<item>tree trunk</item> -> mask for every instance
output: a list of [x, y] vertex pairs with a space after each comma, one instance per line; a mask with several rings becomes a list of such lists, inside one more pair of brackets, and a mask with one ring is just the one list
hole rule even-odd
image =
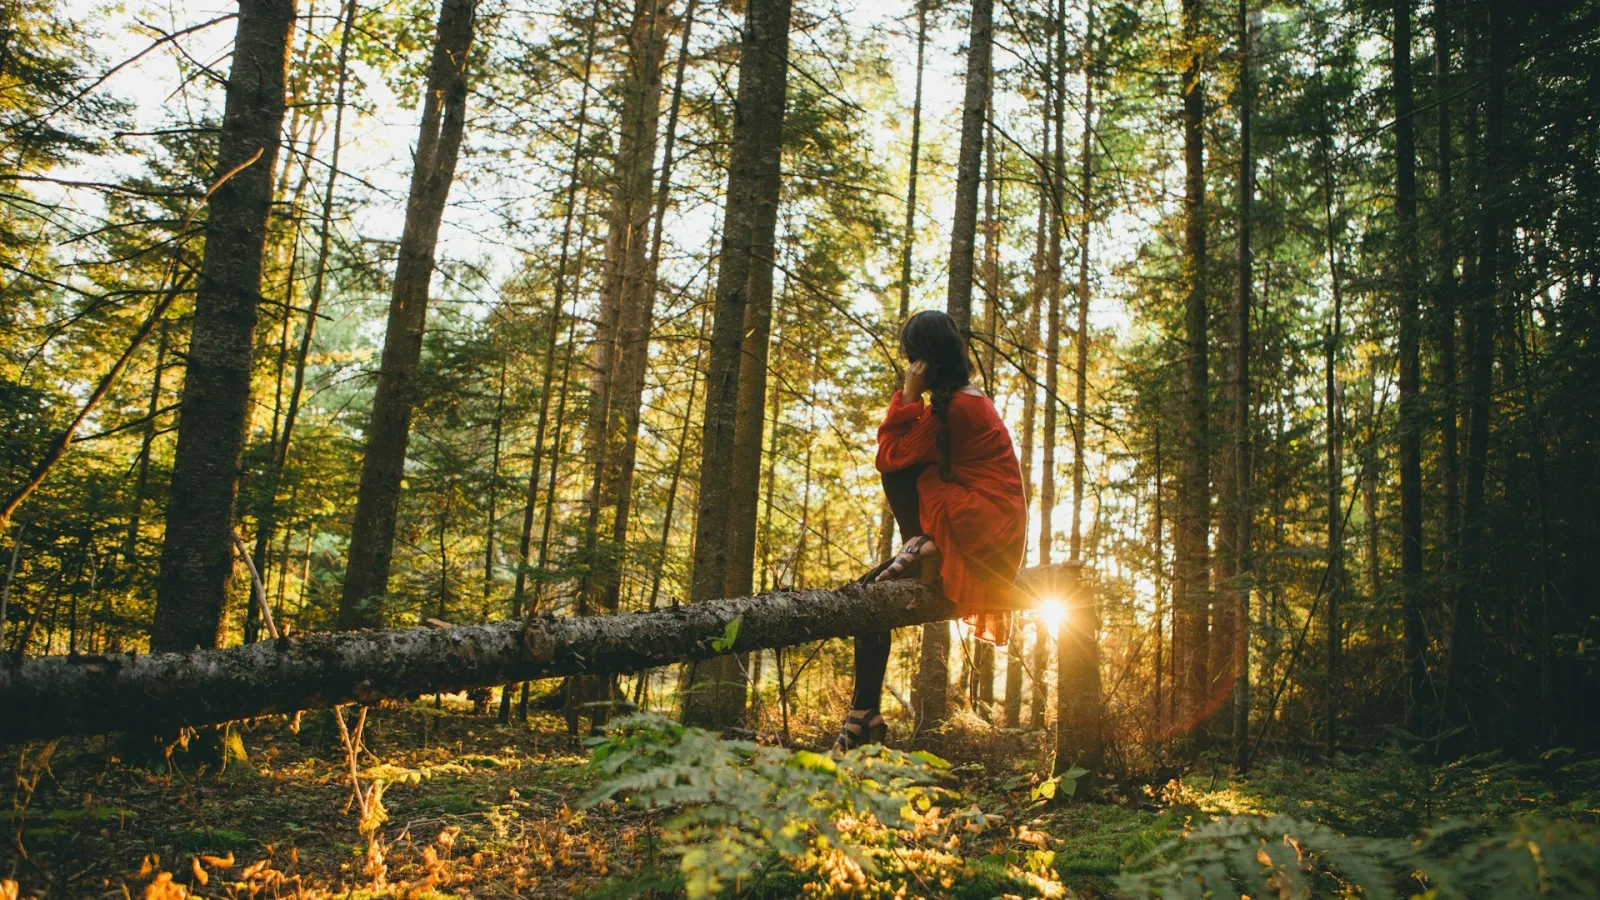
[[[599, 0], [593, 0], [587, 28], [580, 98], [571, 154], [571, 167], [565, 191], [563, 222], [548, 325], [545, 330], [547, 339], [533, 449], [519, 541], [519, 567], [514, 583], [511, 609], [513, 617], [523, 615], [527, 608], [525, 595], [531, 563], [533, 526], [544, 453], [561, 320], [566, 300], [573, 221], [578, 207], [578, 193], [582, 180], [583, 148], [588, 116], [590, 80], [599, 14]], [[564, 375], [561, 391], [563, 410], [557, 417], [558, 425], [564, 412], [566, 383]], [[508, 705], [503, 701], [503, 717], [508, 714]], [[580, 250], [579, 278], [582, 270]], [[586, 243], [580, 236], [580, 248]], [[570, 353], [571, 334], [567, 345]], [[569, 320], [575, 324], [576, 314]]]
[[1255, 99], [1254, 90], [1251, 23], [1246, 0], [1238, 0], [1237, 21], [1241, 69], [1239, 90], [1240, 144], [1238, 219], [1238, 280], [1233, 317], [1233, 478], [1232, 519], [1222, 527], [1232, 538], [1233, 571], [1232, 596], [1222, 602], [1232, 606], [1227, 662], [1233, 683], [1232, 706], [1232, 747], [1235, 769], [1242, 772], [1248, 768], [1250, 684], [1249, 672], [1250, 598], [1253, 586], [1251, 532], [1253, 513], [1251, 498], [1251, 407], [1250, 362], [1251, 340], [1250, 328], [1253, 282], [1252, 207], [1255, 184], [1255, 167], [1251, 144], [1251, 121]]
[[[653, 315], [653, 281], [646, 272], [652, 208], [652, 189], [662, 86], [661, 66], [665, 48], [665, 0], [635, 0], [621, 91], [622, 99], [611, 181], [611, 203], [603, 263], [600, 314], [594, 337], [587, 439], [592, 473], [585, 543], [588, 569], [580, 608], [586, 608], [592, 593], [603, 609], [614, 610], [620, 601], [621, 569], [637, 435], [638, 410], [648, 356], [648, 337]], [[603, 509], [614, 508], [611, 540], [601, 549], [597, 535]]]
[[147, 420], [143, 426], [128, 527], [122, 550], [123, 567], [130, 568], [136, 563], [138, 549], [138, 538], [145, 496], [148, 490], [150, 460], [159, 416], [163, 377], [168, 346], [168, 329], [164, 321], [160, 326]]
[[1154, 432], [1154, 448], [1155, 491], [1153, 513], [1155, 533], [1153, 575], [1155, 642], [1153, 666], [1153, 699], [1155, 734], [1164, 737], [1167, 708], [1164, 704], [1163, 687], [1166, 671], [1164, 667], [1164, 644], [1163, 629], [1167, 612], [1162, 608], [1165, 597], [1164, 573], [1165, 569], [1165, 523], [1163, 506], [1164, 480], [1161, 447], [1161, 431], [1158, 423]]
[[1331, 759], [1337, 746], [1341, 635], [1340, 608], [1345, 586], [1342, 436], [1336, 377], [1336, 371], [1342, 339], [1343, 284], [1337, 249], [1338, 232], [1334, 215], [1335, 186], [1332, 166], [1331, 127], [1324, 117], [1324, 130], [1319, 143], [1323, 173], [1323, 194], [1326, 253], [1333, 304], [1332, 317], [1327, 333], [1324, 367], [1324, 395], [1326, 422], [1325, 456], [1326, 460], [1328, 580], [1326, 614], [1326, 658], [1325, 735], [1327, 756]]
[[[1064, 599], [1069, 609], [1058, 635], [1057, 729], [1054, 767], [1058, 775], [1075, 764], [1096, 773], [1102, 767], [1102, 707], [1098, 636], [1099, 616], [1096, 596], [1075, 570]], [[1087, 393], [1088, 327], [1090, 231], [1093, 217], [1093, 163], [1092, 146], [1095, 103], [1094, 39], [1095, 15], [1093, 0], [1086, 7], [1086, 27], [1082, 65], [1085, 82], [1083, 134], [1080, 153], [1081, 187], [1079, 217], [1079, 263], [1077, 293], [1075, 384], [1075, 408], [1073, 412], [1073, 493], [1070, 532], [1071, 564], [1082, 566], [1082, 512], [1085, 470], [1084, 459]]]
[[1179, 681], [1175, 688], [1181, 720], [1190, 726], [1204, 720], [1209, 704], [1207, 670], [1209, 587], [1210, 476], [1209, 455], [1209, 375], [1205, 271], [1206, 259], [1206, 226], [1204, 152], [1205, 109], [1201, 71], [1202, 44], [1199, 0], [1183, 0], [1183, 35], [1187, 60], [1182, 79], [1186, 218], [1183, 272], [1186, 290], [1184, 322], [1184, 409], [1180, 417], [1181, 431], [1178, 513], [1174, 538], [1176, 565], [1174, 598], [1177, 626], [1174, 635], [1174, 655]]
[[[664, 664], [848, 636], [870, 629], [907, 626], [952, 617], [954, 606], [937, 592], [914, 582], [899, 581], [829, 590], [779, 591], [756, 597], [715, 600], [648, 613], [589, 617], [539, 617], [460, 627], [305, 634], [222, 650], [207, 649], [186, 653], [38, 658], [0, 667], [0, 743], [33, 740], [68, 734], [92, 734], [175, 725], [194, 726], [354, 702], [365, 703], [583, 673], [628, 673]], [[740, 623], [732, 646], [719, 651], [710, 646], [735, 619]], [[1060, 579], [1058, 571], [1024, 571], [1022, 578]]]
[[[788, 66], [790, 0], [752, 0], [746, 10], [725, 205], [714, 317], [706, 380], [706, 403], [701, 452], [699, 503], [690, 601], [697, 603], [714, 599], [722, 594], [729, 567], [728, 544], [733, 484], [728, 460], [733, 459], [743, 337], [749, 293], [758, 268], [765, 268], [769, 285], [772, 258], [757, 259], [758, 248], [772, 247], [781, 178], [780, 161]], [[735, 723], [742, 718], [746, 694], [743, 673], [724, 659], [708, 665], [692, 667], [683, 712], [685, 723], [718, 726]]]
[[[973, 0], [970, 25], [954, 215], [951, 233], [946, 310], [970, 344], [978, 201], [986, 112], [989, 93], [993, 0]], [[918, 732], [937, 728], [948, 716], [950, 629], [944, 622], [925, 627], [915, 687]]]
[[1399, 249], [1397, 289], [1399, 324], [1399, 478], [1401, 501], [1401, 563], [1404, 648], [1407, 677], [1405, 728], [1419, 734], [1426, 704], [1427, 677], [1424, 657], [1426, 638], [1422, 612], [1423, 588], [1421, 463], [1420, 326], [1416, 278], [1417, 240], [1414, 125], [1411, 61], [1412, 0], [1394, 0], [1392, 70], [1395, 110], [1396, 211]]
[[492, 456], [488, 495], [487, 524], [485, 539], [482, 594], [486, 609], [491, 596], [494, 582], [494, 567], [497, 515], [497, 505], [500, 470], [508, 356], [496, 343], [494, 349], [501, 354], [495, 414], [492, 424]]
[[233, 514], [251, 395], [251, 364], [265, 240], [284, 111], [289, 42], [295, 19], [295, 0], [242, 0], [224, 111], [217, 170], [223, 182], [210, 193], [204, 255], [191, 333], [166, 518], [161, 567], [150, 645], [154, 652], [216, 647], [222, 639], [232, 561]]
[[[923, 82], [927, 28], [927, 8], [929, 0], [917, 0], [917, 47], [911, 141], [907, 192], [902, 243], [900, 251], [899, 306], [899, 323], [903, 323], [910, 315], [910, 295], [913, 282], [912, 261], [915, 242], [916, 209], [920, 152]], [[894, 551], [895, 522], [887, 500], [881, 505], [877, 556], [886, 560]], [[898, 376], [890, 386], [891, 390], [898, 388]]]
[[1447, 597], [1454, 594], [1460, 534], [1460, 465], [1458, 451], [1458, 379], [1456, 334], [1457, 322], [1456, 295], [1459, 289], [1456, 271], [1455, 213], [1453, 191], [1453, 152], [1450, 104], [1451, 80], [1450, 0], [1433, 0], [1438, 182], [1436, 209], [1438, 240], [1435, 281], [1434, 325], [1437, 354], [1434, 389], [1439, 392], [1440, 438], [1440, 479], [1442, 488], [1443, 530], [1439, 568]]
[[951, 230], [947, 310], [965, 337], [970, 338], [979, 185], [991, 69], [993, 0], [973, 0], [970, 19], [967, 66], [964, 88], [961, 140], [958, 157], [954, 217]]
[[[631, 512], [641, 408], [648, 360], [648, 347], [654, 320], [654, 307], [659, 291], [660, 254], [664, 238], [663, 226], [669, 200], [676, 139], [696, 1], [690, 0], [685, 11], [662, 154], [662, 161], [650, 230], [650, 245], [637, 286], [636, 317], [624, 325], [619, 339], [620, 363], [620, 392], [613, 407], [622, 413], [622, 433], [610, 492], [616, 507], [613, 522], [612, 542], [623, 558]], [[619, 607], [622, 578], [621, 566], [607, 567], [602, 602], [609, 611]], [[654, 153], [654, 130], [661, 87], [658, 74], [653, 81], [653, 94], [645, 98], [644, 107], [649, 114], [650, 152]], [[657, 72], [664, 51], [652, 47]], [[658, 17], [665, 14], [664, 2], [653, 13]], [[656, 30], [663, 42], [666, 30], [658, 26]], [[651, 160], [644, 161], [647, 171]]]
[[336, 183], [339, 172], [344, 118], [349, 74], [348, 58], [358, 5], [357, 0], [346, 0], [336, 65], [338, 73], [334, 102], [334, 119], [331, 151], [321, 204], [318, 238], [319, 244], [317, 263], [297, 348], [292, 382], [279, 439], [275, 442], [265, 492], [267, 499], [258, 531], [271, 532], [277, 513], [276, 498], [287, 463], [290, 444], [302, 401], [307, 364], [325, 292], [331, 246], [331, 232]]
[[465, 125], [468, 62], [477, 0], [446, 0], [442, 5], [429, 75], [385, 337], [366, 446], [338, 618], [340, 629], [374, 627], [383, 621], [383, 599], [387, 588], [415, 387], [439, 228], [454, 174]]
[[1450, 654], [1445, 684], [1450, 702], [1446, 712], [1448, 725], [1470, 725], [1472, 717], [1473, 670], [1477, 661], [1479, 630], [1479, 594], [1483, 589], [1474, 582], [1484, 571], [1483, 553], [1486, 533], [1486, 485], [1492, 404], [1495, 315], [1501, 290], [1502, 190], [1500, 166], [1506, 103], [1506, 74], [1509, 64], [1507, 9], [1501, 0], [1489, 0], [1487, 81], [1483, 141], [1476, 168], [1481, 207], [1475, 283], [1466, 328], [1470, 356], [1468, 363], [1468, 430], [1460, 559], [1471, 567], [1460, 572], [1450, 634]]

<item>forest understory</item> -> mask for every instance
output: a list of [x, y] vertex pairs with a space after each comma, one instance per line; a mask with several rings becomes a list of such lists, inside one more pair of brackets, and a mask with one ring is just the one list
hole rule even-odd
[[[1600, 898], [1600, 0], [0, 0], [0, 779], [0, 898], [763, 897]], [[863, 584], [895, 551], [933, 536], [942, 579]], [[849, 707], [867, 746], [830, 752]]]
[[[1600, 766], [1565, 750], [1523, 764], [1492, 754], [1441, 764], [1397, 746], [1334, 758], [1284, 749], [1241, 778], [1212, 754], [1161, 759], [1082, 788], [1049, 777], [1049, 741], [1041, 732], [997, 727], [964, 712], [926, 742], [943, 754], [904, 759], [933, 773], [929, 806], [887, 788], [879, 798], [829, 768], [832, 722], [794, 721], [791, 750], [776, 749], [777, 733], [743, 734], [783, 758], [782, 768], [821, 774], [803, 793], [839, 778], [830, 798], [798, 800], [775, 780], [762, 780], [765, 799], [781, 814], [794, 805], [802, 833], [842, 805], [910, 804], [893, 831], [864, 816], [830, 846], [804, 833], [805, 851], [790, 855], [746, 820], [749, 856], [727, 866], [694, 854], [729, 840], [729, 820], [687, 820], [691, 778], [677, 774], [678, 797], [626, 780], [627, 771], [677, 771], [696, 760], [694, 752], [673, 753], [668, 721], [652, 714], [618, 723], [610, 740], [575, 738], [536, 692], [528, 720], [500, 724], [491, 705], [459, 695], [343, 710], [344, 737], [332, 711], [238, 723], [161, 759], [124, 736], [76, 738], [6, 749], [0, 763], [16, 776], [7, 794], [6, 846], [0, 847], [0, 896], [185, 898], [815, 897], [1086, 898], [1196, 896], [1238, 885], [1254, 896], [1592, 897], [1600, 872]], [[651, 766], [608, 770], [605, 760], [648, 746]], [[733, 785], [725, 802], [736, 804], [749, 785]], [[359, 744], [353, 766], [345, 737]]]

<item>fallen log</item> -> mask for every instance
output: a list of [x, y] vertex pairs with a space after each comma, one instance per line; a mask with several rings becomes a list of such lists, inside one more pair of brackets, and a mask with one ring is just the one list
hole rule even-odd
[[[577, 674], [630, 673], [651, 667], [953, 618], [954, 606], [937, 591], [908, 580], [827, 590], [776, 591], [753, 597], [726, 599], [638, 614], [513, 620], [477, 625], [294, 635], [233, 648], [185, 653], [57, 656], [0, 662], [0, 742], [201, 725], [357, 702], [366, 703]], [[1019, 579], [1022, 594], [1042, 593], [1058, 566], [1026, 570]]]

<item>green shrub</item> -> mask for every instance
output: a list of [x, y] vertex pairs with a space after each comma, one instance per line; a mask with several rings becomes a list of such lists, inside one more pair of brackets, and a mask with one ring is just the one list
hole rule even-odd
[[620, 799], [638, 807], [667, 811], [661, 833], [663, 847], [678, 860], [684, 888], [690, 898], [714, 896], [729, 891], [760, 892], [755, 883], [791, 872], [815, 873], [824, 880], [862, 884], [887, 866], [910, 877], [912, 867], [899, 854], [928, 852], [924, 840], [951, 826], [962, 827], [980, 813], [973, 809], [946, 818], [935, 804], [947, 792], [937, 784], [949, 765], [930, 754], [908, 754], [871, 745], [838, 757], [729, 740], [652, 715], [634, 715], [613, 724], [607, 737], [595, 740], [592, 766], [604, 780], [586, 802]]

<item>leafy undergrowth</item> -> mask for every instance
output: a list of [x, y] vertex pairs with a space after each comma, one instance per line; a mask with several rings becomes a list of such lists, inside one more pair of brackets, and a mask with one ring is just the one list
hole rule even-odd
[[572, 740], [552, 715], [503, 727], [461, 705], [421, 703], [371, 710], [359, 735], [357, 798], [342, 734], [331, 712], [307, 716], [298, 731], [281, 719], [234, 727], [233, 762], [206, 766], [198, 752], [176, 753], [169, 764], [131, 764], [113, 739], [78, 739], [6, 749], [0, 764], [13, 773], [0, 848], [0, 900], [16, 897], [341, 897], [953, 897], [1499, 897], [1600, 895], [1600, 781], [1594, 764], [1557, 751], [1530, 765], [1485, 756], [1437, 767], [1395, 750], [1325, 763], [1268, 762], [1245, 780], [1197, 773], [1159, 785], [1106, 783], [1088, 798], [1068, 779], [1042, 781], [1038, 735], [966, 723], [942, 742], [946, 757], [868, 747], [842, 758], [711, 736], [652, 715], [623, 719], [604, 739]]

